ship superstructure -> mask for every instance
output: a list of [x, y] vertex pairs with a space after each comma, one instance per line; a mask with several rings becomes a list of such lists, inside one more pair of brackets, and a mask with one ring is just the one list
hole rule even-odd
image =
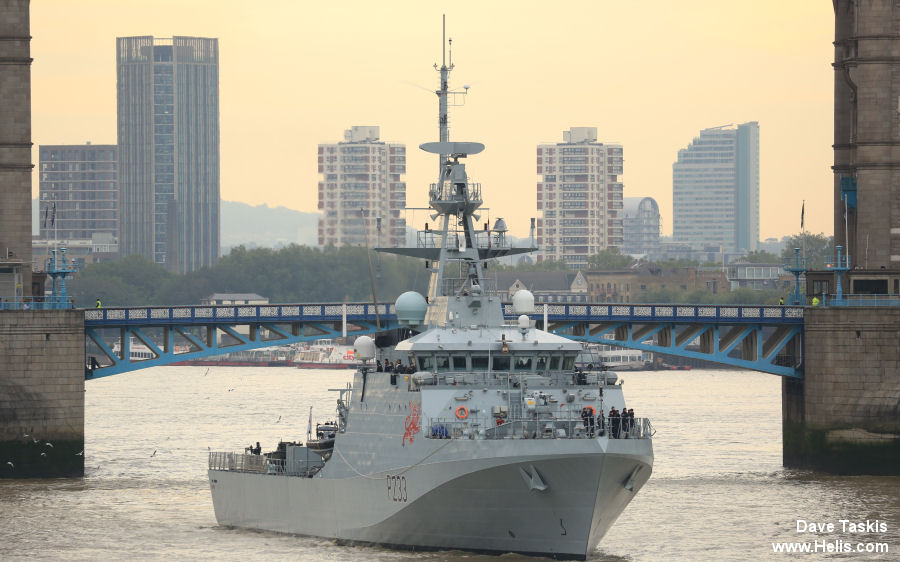
[[[649, 420], [613, 414], [626, 411], [621, 382], [612, 372], [582, 372], [574, 366], [581, 344], [535, 328], [527, 315], [533, 308], [533, 296], [525, 290], [515, 294], [513, 304], [504, 304], [484, 275], [485, 263], [494, 257], [533, 250], [508, 247], [504, 222], [478, 230], [481, 186], [469, 181], [463, 159], [484, 150], [482, 143], [450, 141], [447, 122], [449, 64], [440, 65], [439, 141], [421, 145], [421, 149], [439, 156], [439, 176], [428, 192], [437, 227], [420, 231], [416, 248], [382, 250], [426, 259], [431, 275], [427, 298], [411, 291], [400, 296], [396, 308], [399, 321], [419, 333], [397, 344], [393, 354], [405, 356], [404, 369], [386, 373], [375, 368], [376, 350], [372, 338], [360, 337], [354, 346], [360, 363], [351, 387], [341, 389], [333, 431], [302, 443], [283, 443], [270, 454], [211, 453], [209, 475], [216, 517], [220, 524], [411, 548], [438, 548], [527, 553], [584, 560], [650, 475], [653, 458]], [[504, 311], [520, 315], [515, 322], [505, 322]]]

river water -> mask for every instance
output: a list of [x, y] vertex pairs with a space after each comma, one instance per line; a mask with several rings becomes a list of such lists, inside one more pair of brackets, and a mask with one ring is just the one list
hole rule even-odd
[[[238, 451], [259, 440], [268, 451], [281, 439], [304, 439], [310, 405], [320, 421], [333, 413], [337, 395], [327, 389], [344, 387], [351, 372], [302, 370], [288, 368], [158, 367], [86, 383], [86, 476], [82, 479], [30, 480], [0, 480], [0, 559], [51, 559], [288, 560], [527, 560], [510, 554], [499, 558], [455, 552], [400, 552], [377, 548], [339, 546], [328, 540], [222, 528], [216, 525], [206, 475], [207, 449]], [[849, 557], [899, 559], [900, 541], [900, 477], [840, 477], [782, 469], [780, 377], [752, 372], [698, 370], [690, 371], [624, 373], [626, 398], [638, 417], [650, 417], [656, 430], [654, 474], [598, 547], [593, 560], [735, 559], [784, 557], [773, 553], [772, 542], [799, 541], [856, 544], [886, 543], [890, 552]], [[860, 535], [842, 531], [840, 520], [883, 522], [887, 529]], [[798, 520], [835, 525], [835, 531], [814, 535], [797, 532]]]

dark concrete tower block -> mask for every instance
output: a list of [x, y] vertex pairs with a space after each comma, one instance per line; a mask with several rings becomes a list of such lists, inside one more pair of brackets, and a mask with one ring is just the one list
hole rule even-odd
[[[32, 168], [31, 151], [30, 56], [29, 0], [0, 0], [0, 276], [10, 276], [12, 272], [11, 264], [21, 275], [16, 280], [18, 295], [30, 295], [31, 269], [31, 180]], [[7, 282], [0, 282], [4, 293], [10, 293], [11, 285]], [[13, 294], [0, 295], [7, 297]]]
[[[892, 0], [834, 0], [835, 18], [835, 44], [834, 231], [836, 243], [849, 248], [853, 264], [872, 270], [887, 269], [900, 270], [900, 110], [900, 4]], [[844, 199], [848, 200], [846, 225]]]

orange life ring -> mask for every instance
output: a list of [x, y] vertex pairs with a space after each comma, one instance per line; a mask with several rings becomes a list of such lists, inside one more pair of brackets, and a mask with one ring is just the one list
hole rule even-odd
[[460, 406], [456, 409], [455, 414], [458, 419], [465, 419], [468, 415], [469, 411], [468, 410], [465, 406]]
[[595, 414], [596, 413], [594, 407], [589, 405], [584, 408], [588, 409], [590, 411], [590, 415], [593, 417]]
[[500, 417], [496, 418], [496, 425], [499, 426], [505, 423], [505, 420], [502, 418], [498, 418]]

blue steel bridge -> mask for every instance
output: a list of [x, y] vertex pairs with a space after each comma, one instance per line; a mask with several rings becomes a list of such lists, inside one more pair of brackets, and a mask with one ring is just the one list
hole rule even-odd
[[[370, 335], [399, 328], [392, 303], [321, 303], [317, 304], [290, 304], [105, 308], [85, 310], [86, 355], [96, 361], [92, 379], [145, 368], [239, 351], [345, 336]], [[531, 317], [539, 327], [580, 341], [618, 345], [622, 347], [697, 359], [789, 377], [802, 378], [804, 308], [790, 306], [629, 304], [547, 304], [537, 306]], [[150, 358], [132, 359], [131, 346], [136, 342], [147, 348]], [[504, 304], [504, 313], [509, 320], [517, 318], [511, 304]]]

